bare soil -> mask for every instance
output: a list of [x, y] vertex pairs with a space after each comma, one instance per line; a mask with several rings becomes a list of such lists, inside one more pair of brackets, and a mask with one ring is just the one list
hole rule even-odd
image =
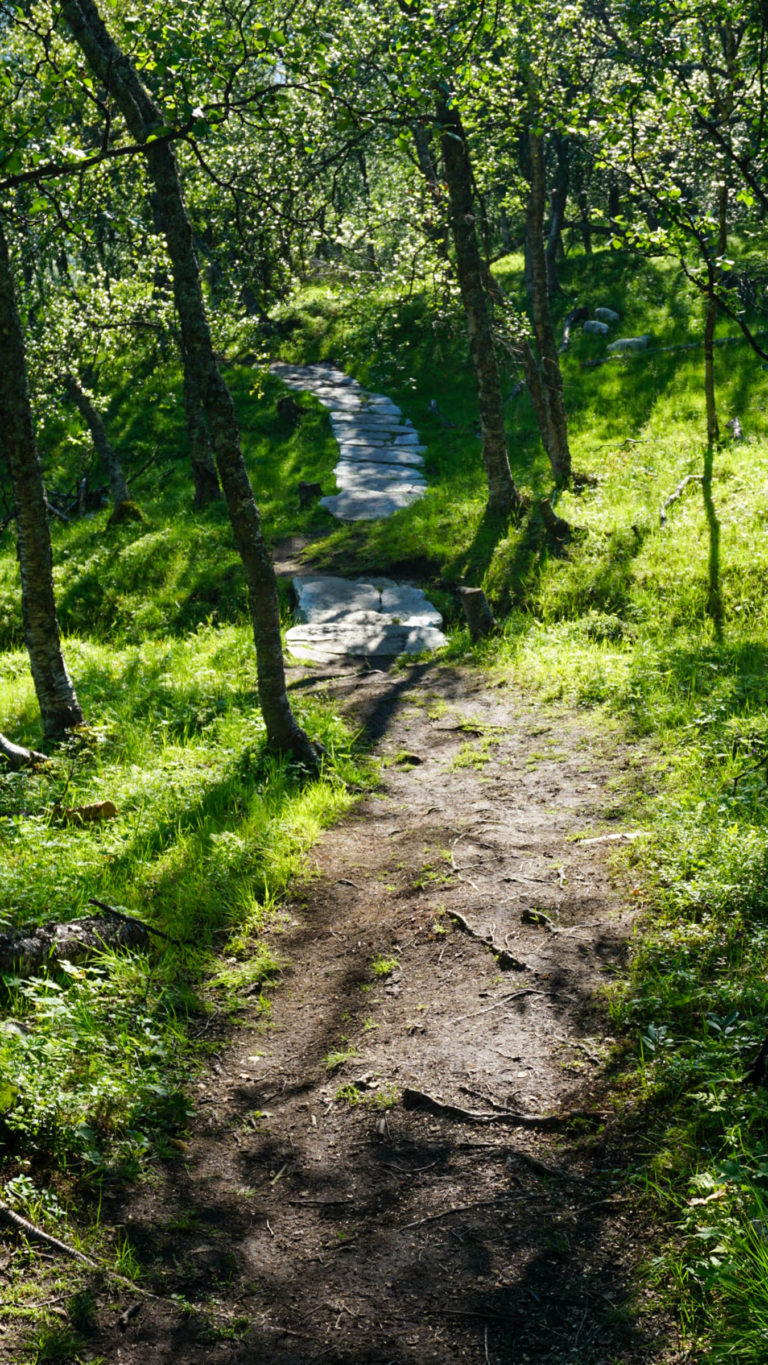
[[[627, 1175], [635, 1157], [633, 1124], [610, 1077], [617, 1046], [611, 1033], [605, 991], [623, 970], [633, 925], [631, 880], [611, 867], [618, 841], [588, 839], [630, 830], [625, 805], [639, 783], [630, 752], [584, 716], [548, 711], [468, 670], [419, 663], [390, 673], [351, 668], [340, 675], [295, 669], [293, 688], [327, 692], [360, 723], [383, 764], [381, 787], [317, 845], [306, 881], [296, 888], [274, 942], [287, 964], [267, 1022], [254, 1004], [199, 1085], [191, 1133], [184, 1155], [162, 1167], [155, 1182], [104, 1208], [104, 1220], [125, 1227], [150, 1289], [164, 1298], [135, 1300], [119, 1287], [102, 1294], [89, 1349], [93, 1358], [125, 1365], [244, 1365], [248, 1362], [419, 1365], [467, 1360], [494, 1365], [626, 1365], [677, 1360], [669, 1322], [646, 1304], [640, 1267], [658, 1233]], [[449, 1114], [422, 1107], [413, 1091], [453, 1107]], [[504, 971], [483, 938], [506, 952]]]

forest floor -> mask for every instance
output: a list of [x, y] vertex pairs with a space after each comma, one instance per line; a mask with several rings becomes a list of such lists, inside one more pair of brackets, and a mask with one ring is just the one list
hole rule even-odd
[[[475, 671], [420, 661], [390, 670], [294, 668], [292, 688], [325, 692], [359, 725], [382, 764], [380, 786], [316, 846], [304, 884], [295, 887], [273, 941], [286, 966], [267, 1021], [258, 1009], [223, 1029], [214, 1065], [199, 1080], [188, 1143], [178, 1160], [163, 1164], [151, 1183], [105, 1197], [102, 1221], [127, 1230], [147, 1289], [163, 1297], [138, 1299], [115, 1284], [98, 1295], [86, 1359], [146, 1365], [346, 1362], [625, 1365], [682, 1361], [672, 1327], [638, 1273], [659, 1240], [658, 1216], [630, 1178], [641, 1130], [615, 1083], [621, 1048], [611, 1035], [606, 989], [623, 969], [635, 920], [630, 879], [615, 866], [616, 835], [633, 831], [630, 808], [643, 772], [619, 738], [582, 715], [542, 706]], [[510, 955], [499, 961], [475, 933]], [[454, 1109], [425, 1108], [427, 1096]], [[524, 922], [532, 910], [548, 919]]]

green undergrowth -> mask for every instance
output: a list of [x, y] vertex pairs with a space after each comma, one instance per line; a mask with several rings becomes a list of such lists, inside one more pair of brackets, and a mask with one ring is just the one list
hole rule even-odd
[[[95, 913], [91, 897], [137, 916], [159, 931], [149, 955], [103, 952], [94, 963], [3, 981], [0, 1032], [0, 1140], [7, 1197], [65, 1182], [138, 1174], [155, 1156], [171, 1157], [189, 1118], [188, 1080], [248, 996], [266, 1020], [270, 1004], [261, 990], [280, 973], [279, 904], [319, 832], [348, 808], [362, 771], [351, 755], [351, 736], [327, 708], [308, 701], [298, 706], [298, 717], [327, 750], [322, 777], [308, 781], [290, 762], [268, 754], [254, 691], [254, 651], [246, 627], [205, 627], [186, 637], [122, 646], [71, 638], [66, 655], [90, 724], [36, 771], [5, 775], [0, 784], [0, 903], [4, 928]], [[6, 653], [0, 660], [0, 711], [14, 735], [35, 736], [35, 699], [22, 653]], [[103, 801], [115, 803], [117, 817], [79, 826], [60, 812]]]
[[[110, 509], [106, 507], [68, 525], [53, 523], [54, 574], [60, 623], [67, 633], [104, 641], [139, 643], [149, 637], [188, 633], [205, 624], [231, 624], [242, 620], [247, 608], [246, 585], [223, 501], [197, 513], [192, 510], [192, 482], [181, 410], [177, 404], [152, 403], [154, 392], [161, 382], [173, 397], [181, 383], [179, 373], [169, 365], [141, 386], [129, 388], [115, 399], [109, 432], [124, 462], [132, 492], [145, 520], [109, 526]], [[286, 390], [263, 365], [230, 365], [227, 374], [239, 415], [243, 449], [270, 546], [289, 533], [319, 534], [329, 523], [328, 515], [316, 505], [301, 511], [296, 487], [300, 481], [321, 482], [326, 492], [336, 491], [332, 473], [337, 454], [325, 410], [309, 395], [300, 398], [304, 414], [297, 423], [280, 418], [276, 404]], [[82, 436], [73, 417], [64, 411], [42, 427], [40, 445], [51, 486], [74, 489], [86, 463]], [[23, 644], [18, 574], [11, 528], [0, 540], [0, 650]], [[132, 470], [140, 471], [148, 459], [154, 460], [132, 486]], [[91, 483], [103, 477], [95, 469]]]
[[[552, 700], [587, 709], [626, 732], [639, 789], [632, 820], [644, 833], [624, 859], [645, 917], [627, 980], [610, 1005], [635, 1057], [623, 1077], [629, 1126], [642, 1122], [647, 1155], [630, 1174], [657, 1197], [678, 1231], [649, 1271], [658, 1293], [674, 1301], [693, 1359], [753, 1361], [768, 1354], [768, 1240], [768, 1094], [741, 1081], [765, 1033], [768, 995], [768, 373], [742, 340], [717, 349], [717, 393], [723, 441], [712, 453], [706, 450], [701, 348], [702, 309], [672, 264], [609, 253], [568, 258], [561, 270], [564, 294], [554, 305], [559, 319], [576, 300], [620, 311], [619, 335], [651, 334], [652, 351], [595, 367], [606, 341], [577, 332], [562, 364], [574, 464], [580, 478], [556, 505], [573, 529], [566, 545], [550, 543], [534, 511], [517, 525], [493, 523], [484, 513], [484, 490], [470, 369], [456, 309], [420, 294], [397, 306], [385, 293], [363, 299], [313, 287], [286, 313], [285, 353], [332, 357], [400, 402], [428, 442], [426, 499], [377, 529], [341, 528], [318, 549], [318, 563], [404, 572], [427, 586], [453, 626], [447, 659], [473, 662]], [[525, 393], [507, 407], [512, 473], [531, 504], [552, 490]], [[462, 582], [485, 588], [499, 620], [495, 636], [473, 648], [459, 620], [452, 588]], [[496, 268], [506, 287], [520, 299], [521, 261], [510, 257]], [[737, 415], [746, 439], [733, 441], [724, 424]], [[432, 397], [454, 427], [448, 430], [428, 409]], [[661, 517], [661, 506], [690, 474], [691, 479]], [[717, 335], [734, 338], [737, 326], [722, 323]], [[518, 375], [510, 369], [503, 382], [510, 393]]]
[[[766, 1027], [768, 928], [768, 374], [742, 340], [717, 351], [718, 397], [724, 440], [711, 454], [704, 446], [703, 364], [701, 307], [671, 263], [606, 251], [563, 261], [557, 323], [576, 300], [620, 311], [619, 335], [651, 334], [653, 350], [595, 367], [606, 343], [577, 331], [562, 364], [576, 479], [556, 505], [573, 529], [566, 544], [549, 541], [534, 507], [552, 486], [525, 391], [507, 403], [510, 462], [529, 509], [517, 524], [487, 517], [476, 404], [457, 299], [416, 288], [408, 295], [348, 282], [307, 285], [274, 312], [273, 352], [299, 362], [328, 358], [399, 403], [426, 443], [427, 496], [386, 522], [338, 526], [318, 506], [300, 512], [294, 487], [303, 478], [332, 493], [336, 450], [325, 411], [308, 396], [298, 425], [280, 419], [276, 404], [284, 388], [259, 362], [229, 366], [247, 458], [269, 542], [299, 532], [316, 538], [308, 562], [343, 574], [384, 573], [422, 583], [449, 622], [448, 662], [470, 662], [626, 732], [639, 789], [632, 822], [645, 832], [625, 856], [645, 918], [626, 984], [609, 1002], [629, 1047], [623, 1061], [627, 1124], [643, 1124], [643, 1151], [628, 1174], [656, 1194], [677, 1232], [651, 1269], [654, 1284], [674, 1299], [693, 1359], [762, 1359], [768, 1307], [761, 1222], [768, 1199], [768, 1100], [740, 1081]], [[222, 505], [192, 514], [178, 376], [170, 365], [116, 387], [108, 418], [130, 472], [155, 459], [132, 490], [146, 520], [108, 530], [108, 510], [53, 530], [56, 579], [68, 656], [90, 727], [43, 770], [0, 781], [0, 908], [10, 923], [72, 916], [93, 896], [136, 913], [183, 944], [158, 940], [149, 957], [112, 956], [35, 981], [7, 981], [1, 1043], [0, 1118], [8, 1196], [45, 1219], [44, 1191], [65, 1199], [66, 1183], [140, 1171], [159, 1153], [169, 1158], [188, 1118], [186, 1082], [221, 1017], [249, 992], [267, 1019], [266, 982], [280, 972], [279, 939], [259, 937], [319, 829], [344, 811], [359, 775], [349, 737], [327, 707], [301, 702], [300, 716], [329, 752], [325, 776], [312, 784], [264, 751], [243, 580]], [[39, 745], [38, 722], [20, 639], [17, 564], [9, 533], [0, 544], [0, 729]], [[64, 412], [49, 418], [40, 442], [52, 482], [70, 485], [82, 469], [82, 435]], [[494, 636], [473, 648], [460, 621], [454, 588], [462, 583], [484, 587], [499, 621]], [[116, 819], [82, 827], [61, 822], [56, 809], [113, 800]], [[521, 259], [511, 256], [494, 267], [511, 296], [523, 303]], [[738, 415], [746, 440], [731, 441], [724, 421]], [[660, 506], [689, 474], [691, 479], [660, 520]], [[519, 372], [508, 362], [502, 380], [511, 397]]]

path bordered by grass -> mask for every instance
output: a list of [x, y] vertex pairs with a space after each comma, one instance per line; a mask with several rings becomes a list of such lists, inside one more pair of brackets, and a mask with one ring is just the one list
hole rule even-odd
[[[679, 1231], [655, 1268], [664, 1290], [676, 1296], [688, 1343], [704, 1334], [706, 1358], [756, 1359], [766, 1352], [765, 1252], [757, 1219], [768, 1187], [767, 1101], [739, 1083], [750, 1053], [764, 1036], [768, 920], [765, 766], [760, 763], [768, 741], [768, 375], [740, 343], [717, 352], [718, 391], [722, 420], [737, 413], [747, 436], [705, 458], [701, 351], [679, 350], [583, 369], [581, 361], [599, 357], [602, 341], [578, 335], [563, 362], [576, 470], [589, 477], [557, 509], [575, 526], [565, 557], [552, 553], [535, 518], [511, 528], [488, 523], [478, 442], [473, 430], [476, 407], [456, 303], [341, 286], [308, 288], [276, 316], [286, 360], [330, 357], [367, 385], [387, 390], [427, 441], [428, 496], [389, 523], [339, 528], [317, 544], [312, 565], [336, 571], [416, 576], [449, 620], [458, 625], [451, 584], [483, 584], [504, 622], [501, 637], [474, 651], [458, 627], [453, 654], [509, 675], [540, 692], [620, 717], [653, 784], [642, 826], [649, 832], [626, 855], [634, 864], [649, 931], [636, 953], [632, 979], [614, 1002], [635, 1049], [624, 1082], [653, 1138], [639, 1175], [657, 1190]], [[175, 925], [186, 916], [223, 937], [235, 920], [257, 923], [247, 886], [279, 890], [285, 813], [307, 802], [288, 774], [263, 778], [249, 648], [241, 625], [243, 589], [220, 508], [193, 520], [184, 460], [157, 465], [137, 491], [147, 524], [104, 536], [105, 515], [53, 533], [69, 655], [94, 731], [68, 785], [68, 755], [61, 755], [50, 775], [7, 780], [3, 786], [4, 910], [7, 916], [44, 916], [83, 905], [83, 886]], [[249, 458], [269, 535], [323, 529], [325, 514], [300, 513], [282, 492], [300, 479], [326, 480], [329, 493], [335, 446], [324, 414], [282, 429], [273, 409], [278, 387], [267, 374], [243, 367], [233, 373]], [[662, 346], [701, 338], [701, 310], [671, 267], [618, 253], [569, 258], [563, 268], [562, 313], [575, 298], [617, 308], [623, 335], [650, 332]], [[166, 958], [125, 986], [125, 968], [105, 964], [107, 979], [117, 981], [112, 1017], [129, 1014], [134, 1037], [151, 1031], [136, 1024], [140, 1000], [166, 1019], [183, 1022], [199, 978]], [[37, 1163], [59, 1149], [87, 1170], [86, 1128], [117, 1154], [128, 1130], [124, 1099], [98, 1101], [62, 1125], [58, 1118], [37, 1122], [37, 1147], [22, 1159]], [[180, 404], [155, 414], [137, 385], [114, 415], [124, 444], [180, 446]], [[57, 1035], [85, 983], [44, 990], [40, 1001], [9, 996], [12, 1018], [3, 1046], [33, 1056], [24, 1010]], [[507, 406], [516, 479], [533, 497], [548, 491], [546, 468], [525, 393]], [[32, 702], [22, 654], [2, 655], [1, 718], [12, 734], [36, 739]], [[56, 827], [49, 806], [65, 789], [73, 796], [115, 798], [122, 814], [115, 825], [86, 834]], [[0, 644], [11, 650], [20, 640], [14, 551], [7, 539], [0, 559]], [[659, 519], [659, 506], [686, 474], [704, 475]], [[520, 262], [512, 257], [497, 268], [511, 290], [521, 292]], [[64, 465], [67, 432], [54, 430], [42, 442]], [[320, 817], [330, 819], [346, 798], [323, 788]], [[5, 1084], [4, 1104], [10, 1154], [15, 1082]], [[240, 823], [251, 818], [262, 833], [239, 847]], [[243, 765], [245, 806], [233, 775]], [[452, 425], [430, 412], [432, 398]], [[174, 1077], [165, 1055], [157, 1072]]]

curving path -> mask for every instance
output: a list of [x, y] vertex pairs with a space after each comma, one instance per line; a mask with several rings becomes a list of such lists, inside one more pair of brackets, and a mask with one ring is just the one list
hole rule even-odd
[[[331, 425], [339, 446], [339, 459], [334, 471], [339, 493], [321, 498], [321, 505], [343, 522], [381, 520], [423, 496], [427, 485], [422, 470], [424, 448], [412, 423], [387, 396], [368, 392], [356, 381], [330, 364], [297, 365], [275, 362], [269, 368], [291, 389], [311, 392], [330, 412]], [[299, 623], [287, 632], [287, 643], [295, 657], [325, 663], [348, 655], [382, 658], [437, 649], [446, 643], [440, 613], [430, 604], [422, 590], [381, 577], [351, 581], [331, 576], [303, 576], [293, 579], [298, 602]]]

